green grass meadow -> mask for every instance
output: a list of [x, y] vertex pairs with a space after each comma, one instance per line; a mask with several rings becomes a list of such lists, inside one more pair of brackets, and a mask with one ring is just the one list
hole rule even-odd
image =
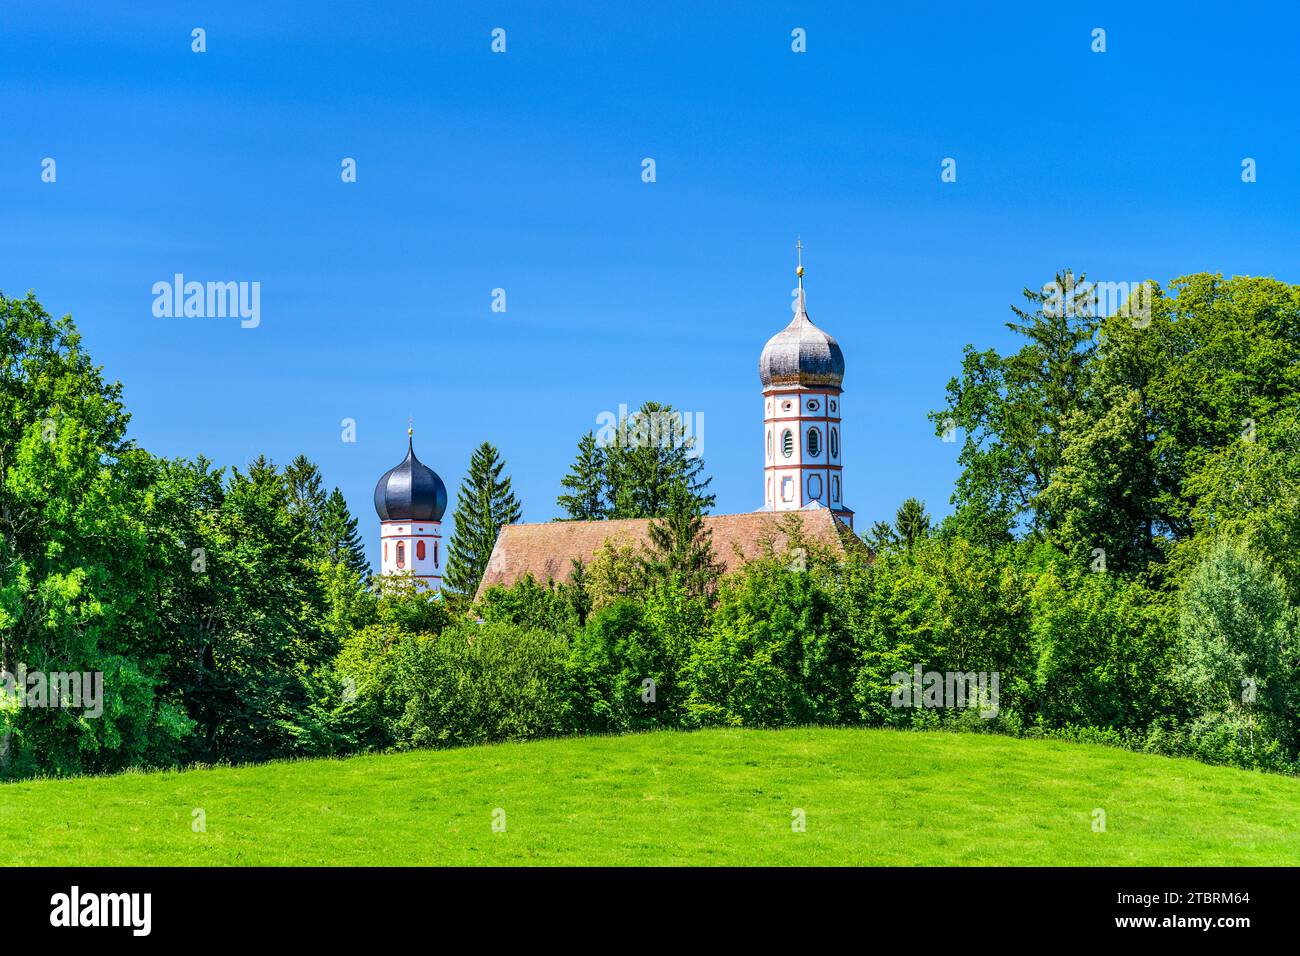
[[[0, 828], [9, 835], [0, 856], [6, 865], [632, 865], [1285, 865], [1300, 862], [1300, 780], [1083, 744], [982, 735], [847, 729], [664, 732], [212, 769], [0, 784]], [[1094, 832], [1093, 810], [1105, 810], [1105, 832]], [[791, 828], [796, 808], [807, 815], [804, 833]], [[194, 832], [195, 810], [202, 809], [206, 832]], [[496, 810], [504, 811], [504, 832], [492, 830]]]

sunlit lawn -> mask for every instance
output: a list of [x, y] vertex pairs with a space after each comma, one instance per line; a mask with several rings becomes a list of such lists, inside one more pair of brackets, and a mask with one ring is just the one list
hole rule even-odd
[[[1300, 861], [1300, 780], [1079, 744], [988, 736], [847, 729], [778, 731], [727, 730], [576, 739], [257, 766], [0, 785], [0, 826], [7, 835], [0, 858], [6, 864], [81, 865], [517, 865], [642, 865], [1291, 864]], [[1105, 812], [1105, 832], [1094, 832], [1094, 809]], [[804, 812], [806, 830], [795, 832], [796, 809]], [[200, 810], [206, 832], [194, 832]]]

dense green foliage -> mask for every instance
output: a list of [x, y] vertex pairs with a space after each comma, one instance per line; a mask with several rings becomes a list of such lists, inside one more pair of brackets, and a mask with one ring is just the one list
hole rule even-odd
[[[1095, 287], [1066, 269], [1041, 291], [1029, 291], [1009, 326], [1025, 343], [1011, 355], [971, 349], [934, 420], [941, 437], [960, 436], [953, 516], [934, 527], [922, 501], [906, 500], [891, 522], [876, 521], [864, 535], [872, 556], [821, 554], [797, 542], [722, 579], [682, 588], [646, 553], [611, 544], [589, 567], [584, 585], [594, 607], [584, 625], [571, 614], [556, 628], [570, 637], [580, 730], [630, 729], [654, 724], [776, 726], [823, 722], [925, 727], [944, 723], [1009, 733], [1046, 733], [1272, 769], [1296, 770], [1300, 731], [1295, 630], [1300, 619], [1300, 394], [1300, 289], [1268, 279], [1189, 276], [1161, 289], [1151, 282], [1109, 317], [1097, 315]], [[981, 717], [973, 707], [898, 705], [899, 674], [995, 673], [1000, 679], [997, 714]], [[649, 552], [685, 554], [684, 541], [697, 534], [683, 513], [658, 526]], [[536, 602], [547, 589], [527, 581], [512, 590]], [[658, 690], [653, 709], [638, 696], [647, 677]]]
[[651, 517], [646, 545], [613, 542], [558, 581], [521, 580], [470, 605], [501, 526], [520, 515], [496, 449], [481, 445], [460, 494], [448, 574], [450, 598], [431, 597], [407, 577], [368, 581], [354, 519], [305, 458], [282, 470], [260, 459], [243, 472], [153, 458], [127, 441], [120, 395], [87, 360], [69, 320], [53, 321], [34, 300], [2, 300], [0, 408], [0, 661], [6, 669], [95, 670], [105, 674], [104, 714], [93, 718], [66, 708], [0, 708], [3, 771], [10, 776], [475, 743], [657, 728], [826, 724], [958, 729], [1067, 738], [1273, 770], [1300, 771], [1300, 288], [1268, 279], [1196, 275], [1145, 287], [1118, 312], [1099, 318], [1087, 281], [1064, 270], [1008, 324], [1024, 343], [1009, 355], [969, 348], [934, 420], [938, 436], [959, 441], [952, 515], [936, 524], [917, 498], [838, 548], [804, 539], [798, 516], [786, 516], [758, 558], [724, 576], [701, 517], [714, 501], [680, 417], [654, 402], [620, 423], [614, 442], [586, 434], [560, 503], [572, 518]]
[[[13, 677], [0, 702], [0, 775], [9, 776], [98, 772], [199, 761], [244, 761], [341, 750], [333, 713], [342, 697], [333, 664], [343, 638], [365, 620], [367, 597], [355, 522], [337, 491], [327, 495], [316, 467], [302, 457], [283, 470], [260, 458], [243, 471], [214, 469], [209, 461], [160, 460], [128, 442], [119, 385], [106, 383], [85, 352], [70, 318], [52, 319], [34, 298], [0, 298], [0, 669]], [[102, 675], [102, 713], [24, 695], [16, 677], [30, 673]]]

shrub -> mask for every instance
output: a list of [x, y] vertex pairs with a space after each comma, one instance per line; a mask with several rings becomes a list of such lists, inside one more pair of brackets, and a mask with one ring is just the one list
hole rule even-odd
[[1168, 603], [1162, 595], [1145, 587], [1140, 580], [1109, 573], [1094, 573], [1049, 566], [1036, 580], [1032, 593], [1032, 644], [1037, 661], [1032, 681], [1034, 711], [1038, 719], [1050, 726], [1080, 725], [1141, 729], [1174, 706], [1175, 633]]
[[1000, 707], [1017, 708], [1033, 662], [1027, 639], [1028, 613], [1025, 578], [1012, 548], [988, 549], [959, 539], [933, 538], [918, 542], [910, 551], [892, 550], [880, 555], [870, 567], [850, 569], [844, 578], [845, 594], [840, 598], [859, 658], [853, 681], [854, 705], [862, 720], [901, 726], [914, 724], [916, 715], [891, 706], [892, 674], [914, 670], [997, 672], [1000, 676]]
[[1213, 545], [1204, 559], [1193, 569], [1180, 594], [1179, 628], [1184, 662], [1183, 683], [1192, 700], [1193, 712], [1203, 721], [1216, 716], [1231, 728], [1258, 728], [1267, 736], [1294, 745], [1293, 714], [1296, 698], [1295, 675], [1285, 656], [1294, 626], [1294, 614], [1287, 601], [1284, 583], [1241, 543], [1223, 539]]
[[559, 735], [572, 731], [572, 692], [567, 670], [568, 643], [563, 637], [540, 629], [523, 629], [500, 623], [462, 625], [446, 629], [437, 638], [421, 635], [399, 642], [392, 662], [391, 683], [385, 690], [385, 709], [389, 716], [389, 732], [399, 748], [476, 744]]
[[705, 626], [707, 612], [703, 600], [668, 582], [654, 586], [643, 603], [620, 598], [598, 610], [574, 639], [570, 663], [577, 694], [580, 724], [586, 729], [604, 732], [679, 725], [686, 706], [681, 676], [695, 638]]
[[521, 628], [541, 629], [568, 635], [579, 627], [579, 613], [572, 600], [572, 589], [551, 585], [543, 587], [529, 573], [508, 588], [498, 585], [487, 588], [478, 606], [478, 612], [485, 623], [505, 623]]
[[835, 604], [833, 580], [828, 570], [810, 564], [803, 570], [793, 569], [778, 558], [765, 558], [747, 565], [742, 572], [724, 581], [711, 628], [696, 645], [687, 666], [687, 721], [693, 725], [791, 726], [800, 724], [850, 722], [855, 718], [852, 691], [856, 656]]

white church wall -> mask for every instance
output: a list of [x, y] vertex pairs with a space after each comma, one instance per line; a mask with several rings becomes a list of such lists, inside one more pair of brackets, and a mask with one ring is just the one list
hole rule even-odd
[[446, 561], [445, 544], [441, 535], [439, 522], [421, 522], [391, 521], [381, 523], [381, 574], [413, 573], [418, 577], [437, 580], [428, 582], [436, 586], [440, 584], [443, 567]]

